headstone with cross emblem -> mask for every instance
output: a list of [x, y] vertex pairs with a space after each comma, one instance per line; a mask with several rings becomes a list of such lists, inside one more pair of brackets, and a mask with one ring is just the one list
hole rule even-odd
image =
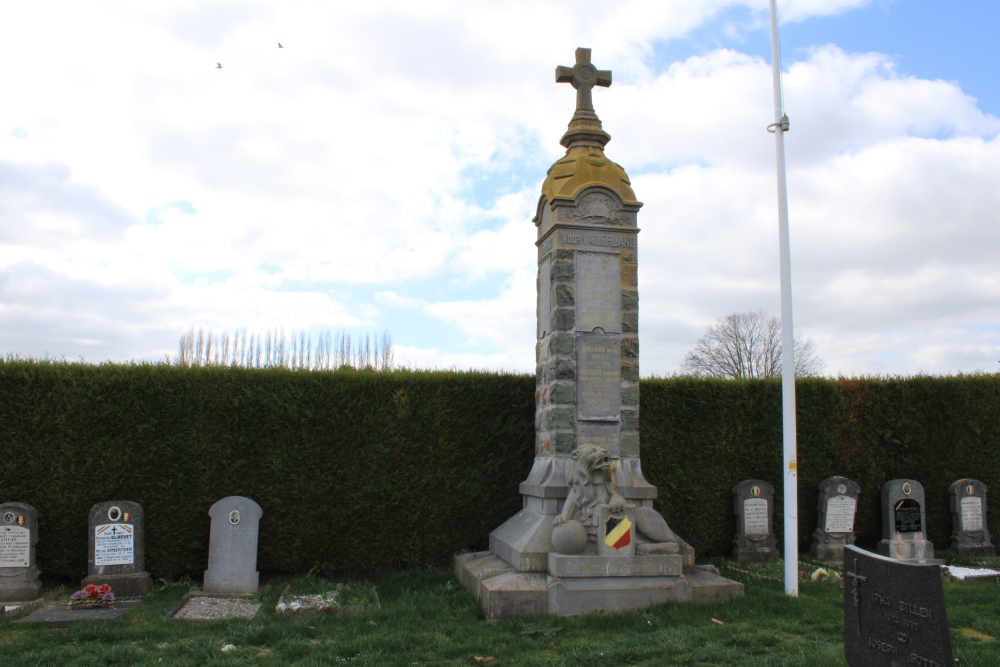
[[953, 662], [940, 567], [936, 564], [909, 563], [881, 556], [847, 545], [844, 549], [845, 582], [844, 587], [844, 641], [846, 658], [850, 667], [898, 667], [913, 665], [924, 667], [951, 667]]
[[934, 559], [934, 546], [927, 538], [925, 499], [924, 489], [918, 481], [910, 479], [897, 479], [888, 481], [883, 485], [881, 493], [883, 539], [877, 544], [877, 552], [882, 555], [900, 560], [925, 563], [944, 563]]
[[36, 563], [35, 545], [38, 539], [38, 511], [29, 505], [16, 502], [0, 503], [0, 602], [31, 602], [41, 597], [42, 585], [39, 579], [40, 572]]
[[218, 501], [210, 508], [211, 526], [208, 567], [204, 574], [203, 593], [218, 595], [250, 595], [257, 591], [259, 583], [259, 574], [257, 570], [257, 557], [259, 522], [263, 513], [261, 507], [251, 499], [239, 496], [229, 496]]
[[822, 481], [819, 486], [818, 511], [818, 524], [813, 536], [813, 540], [810, 551], [813, 558], [826, 562], [837, 563], [843, 561], [843, 547], [848, 544], [854, 544], [855, 539], [854, 528], [860, 485], [846, 478], [839, 476], [832, 476]]
[[774, 487], [763, 480], [750, 479], [742, 481], [733, 488], [734, 504], [734, 514], [736, 518], [736, 531], [734, 539], [734, 559], [741, 562], [761, 562], [780, 556], [776, 547], [772, 523]]
[[949, 495], [953, 526], [951, 549], [961, 555], [988, 556], [996, 556], [996, 550], [992, 543], [987, 522], [987, 495], [988, 487], [980, 481], [971, 479], [959, 479], [949, 486]]
[[128, 598], [149, 595], [153, 589], [151, 575], [145, 571], [144, 550], [144, 511], [139, 503], [130, 501], [108, 501], [93, 505], [89, 514], [89, 543], [88, 574], [81, 586], [107, 584], [111, 586], [116, 598]]

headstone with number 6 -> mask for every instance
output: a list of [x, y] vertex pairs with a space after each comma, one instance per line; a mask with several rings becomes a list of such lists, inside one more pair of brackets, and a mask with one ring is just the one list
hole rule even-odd
[[992, 543], [987, 523], [987, 495], [988, 487], [980, 481], [971, 479], [960, 479], [949, 486], [950, 505], [953, 522], [953, 529], [951, 546], [952, 550], [962, 555], [993, 556], [997, 553]]
[[259, 505], [251, 499], [238, 496], [231, 496], [218, 501], [210, 508], [211, 526], [208, 569], [204, 572], [203, 589], [205, 593], [224, 595], [250, 595], [257, 591], [259, 583], [259, 574], [256, 568], [259, 522], [263, 512]]
[[89, 540], [88, 575], [82, 582], [82, 586], [107, 584], [111, 586], [116, 598], [140, 597], [150, 594], [152, 590], [152, 578], [145, 570], [144, 551], [144, 514], [140, 503], [128, 501], [109, 501], [93, 505], [89, 514]]
[[38, 537], [38, 511], [27, 504], [12, 502], [0, 505], [0, 602], [22, 602], [33, 601], [41, 597], [42, 585], [39, 579], [40, 573], [35, 561], [35, 547]]

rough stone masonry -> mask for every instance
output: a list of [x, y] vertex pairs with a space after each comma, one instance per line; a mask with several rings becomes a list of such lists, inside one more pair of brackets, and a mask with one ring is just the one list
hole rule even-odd
[[603, 149], [610, 140], [593, 108], [592, 87], [611, 85], [611, 72], [594, 67], [589, 49], [579, 48], [574, 67], [557, 67], [555, 81], [569, 83], [577, 90], [577, 108], [561, 141], [567, 153], [548, 170], [534, 220], [537, 230], [538, 279], [537, 286], [535, 460], [526, 480], [520, 486], [524, 509], [491, 533], [490, 551], [460, 556], [456, 561], [456, 576], [480, 599], [488, 619], [549, 613], [572, 614], [640, 608], [669, 600], [717, 601], [743, 594], [741, 585], [695, 566], [693, 549], [670, 531], [665, 520], [652, 507], [658, 491], [643, 476], [640, 462], [637, 214], [641, 206], [622, 167], [607, 158]]

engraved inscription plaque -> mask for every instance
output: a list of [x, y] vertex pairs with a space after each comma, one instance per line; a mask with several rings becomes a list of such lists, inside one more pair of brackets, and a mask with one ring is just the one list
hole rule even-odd
[[611, 457], [616, 458], [620, 457], [619, 422], [589, 422], [579, 421], [577, 440], [580, 446], [591, 444], [607, 449]]
[[895, 528], [896, 532], [922, 532], [922, 521], [920, 504], [916, 500], [910, 499], [904, 499], [899, 501], [894, 509], [895, 519]]
[[28, 528], [17, 526], [3, 526], [0, 530], [0, 567], [28, 567], [30, 563], [30, 533]]
[[548, 256], [539, 264], [538, 300], [537, 335], [539, 340], [549, 333], [551, 321], [551, 289], [550, 260]]
[[826, 520], [824, 530], [829, 533], [848, 533], [853, 531], [855, 515], [856, 503], [854, 498], [846, 496], [835, 496], [827, 500], [826, 515]]
[[621, 333], [621, 290], [619, 257], [614, 254], [592, 253], [577, 253], [575, 267], [576, 281], [577, 331], [589, 332], [599, 327], [606, 333]]
[[970, 533], [977, 533], [983, 530], [983, 520], [982, 501], [981, 497], [972, 496], [961, 499], [961, 508], [962, 526], [963, 532]]
[[577, 361], [578, 383], [578, 393], [577, 402], [579, 419], [602, 420], [616, 420], [620, 419], [621, 393], [621, 381], [620, 340], [617, 336], [597, 334], [583, 334], [578, 337], [578, 357]]
[[744, 534], [749, 535], [766, 535], [769, 533], [768, 516], [768, 500], [761, 498], [751, 498], [744, 500], [743, 504], [744, 510]]

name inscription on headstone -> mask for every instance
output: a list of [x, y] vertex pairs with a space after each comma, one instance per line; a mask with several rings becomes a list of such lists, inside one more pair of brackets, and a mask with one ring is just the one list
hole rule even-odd
[[918, 501], [911, 499], [904, 499], [899, 501], [894, 509], [895, 521], [895, 528], [896, 532], [922, 532], [921, 508]]
[[30, 563], [30, 533], [28, 529], [20, 526], [2, 526], [0, 530], [0, 567], [27, 567]]
[[887, 667], [918, 664], [923, 667], [944, 667], [953, 663], [940, 569], [938, 565], [912, 564], [881, 556], [847, 545], [845, 550], [844, 638], [847, 661], [851, 667]]
[[826, 518], [824, 530], [830, 533], [848, 533], [853, 531], [856, 506], [856, 502], [854, 498], [847, 496], [836, 496], [828, 499], [826, 509]]
[[971, 533], [979, 532], [983, 530], [983, 522], [982, 499], [976, 496], [961, 498], [961, 507], [962, 527], [964, 532]]
[[745, 500], [743, 504], [744, 532], [747, 535], [767, 535], [769, 532], [768, 519], [768, 501], [762, 498], [750, 498]]
[[107, 524], [95, 526], [94, 559], [94, 566], [123, 565], [132, 565], [134, 561], [134, 530], [132, 524]]
[[619, 257], [613, 254], [591, 253], [577, 253], [575, 270], [576, 280], [575, 296], [577, 309], [577, 331], [591, 332], [596, 328], [600, 328], [606, 333], [621, 333], [621, 285]]
[[578, 357], [577, 362], [578, 384], [578, 419], [619, 420], [621, 401], [621, 375], [620, 342], [619, 337], [597, 334], [583, 334], [578, 337]]

